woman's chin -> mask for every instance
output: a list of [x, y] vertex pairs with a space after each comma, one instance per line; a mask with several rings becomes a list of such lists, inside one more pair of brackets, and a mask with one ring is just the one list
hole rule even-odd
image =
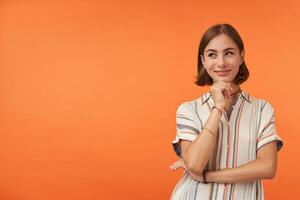
[[228, 77], [215, 77], [214, 82], [219, 81], [230, 82], [230, 83], [234, 81]]

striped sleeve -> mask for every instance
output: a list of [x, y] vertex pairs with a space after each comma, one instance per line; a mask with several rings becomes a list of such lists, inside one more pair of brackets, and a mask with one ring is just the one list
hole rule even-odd
[[189, 103], [185, 102], [180, 105], [177, 110], [176, 115], [176, 137], [173, 141], [172, 144], [176, 154], [180, 157], [181, 156], [181, 152], [180, 147], [177, 143], [181, 140], [187, 140], [191, 141], [195, 140], [195, 139], [199, 133], [199, 125], [198, 125], [196, 116], [192, 106]]
[[278, 151], [282, 148], [283, 144], [282, 140], [281, 139], [277, 134], [275, 123], [274, 110], [271, 105], [267, 102], [263, 102], [262, 104], [261, 113], [261, 120], [259, 128], [259, 132], [257, 140], [257, 150], [259, 149], [266, 144], [272, 142], [272, 141], [276, 141], [277, 145], [277, 151]]

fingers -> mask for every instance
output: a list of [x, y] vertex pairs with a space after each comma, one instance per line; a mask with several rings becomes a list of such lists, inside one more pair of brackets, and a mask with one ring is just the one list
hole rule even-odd
[[212, 86], [211, 90], [212, 90], [213, 93], [222, 93], [225, 98], [229, 98], [231, 93], [233, 92], [233, 89], [231, 83], [226, 82], [222, 81], [216, 81]]
[[175, 170], [181, 167], [185, 169], [186, 169], [186, 167], [184, 163], [183, 159], [180, 159], [178, 160], [171, 165], [170, 164], [170, 169], [173, 170]]
[[171, 165], [170, 164], [170, 169], [173, 170], [175, 170], [179, 168], [184, 168], [184, 170], [186, 170], [189, 174], [193, 180], [201, 182], [203, 181], [203, 177], [202, 175], [198, 175], [188, 170], [185, 165], [183, 159], [180, 159], [178, 160]]
[[184, 163], [183, 159], [180, 159], [178, 160], [171, 165], [170, 164], [170, 168], [171, 170], [175, 170], [179, 168], [184, 168], [187, 173], [189, 173], [190, 177], [194, 180], [199, 182], [203, 182], [204, 180], [202, 175], [198, 175], [194, 173], [187, 169]]
[[212, 86], [215, 88], [221, 88], [225, 89], [229, 91], [233, 91], [232, 84], [227, 82], [222, 81], [219, 81], [215, 82]]

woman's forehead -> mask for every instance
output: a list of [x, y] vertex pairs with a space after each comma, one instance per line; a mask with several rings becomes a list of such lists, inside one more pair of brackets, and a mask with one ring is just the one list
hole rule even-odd
[[224, 34], [220, 34], [212, 39], [210, 41], [207, 45], [205, 49], [205, 51], [210, 50], [220, 51], [229, 50], [238, 50], [237, 44], [228, 36]]

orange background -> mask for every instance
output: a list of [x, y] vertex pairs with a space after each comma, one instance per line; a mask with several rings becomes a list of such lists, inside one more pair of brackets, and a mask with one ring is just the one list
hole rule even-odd
[[170, 143], [175, 136], [175, 114], [177, 107], [181, 102], [196, 98], [209, 89], [197, 87], [193, 83], [196, 73], [197, 55], [199, 40], [206, 29], [216, 23], [228, 22], [236, 27], [244, 40], [246, 49], [246, 62], [251, 72], [250, 79], [241, 87], [252, 95], [270, 101], [276, 112], [278, 133], [284, 141], [284, 148], [280, 151], [277, 177], [272, 181], [265, 181], [266, 199], [299, 199], [299, 166], [300, 153], [298, 142], [300, 138], [299, 117], [299, 65], [300, 23], [299, 1], [228, 1], [220, 2], [210, 1], [110, 1], [105, 3], [98, 1], [69, 1], [1, 0], [0, 5], [0, 131], [0, 200], [54, 200], [168, 199], [177, 181], [181, 175], [181, 171], [171, 172], [168, 167], [176, 158]]

